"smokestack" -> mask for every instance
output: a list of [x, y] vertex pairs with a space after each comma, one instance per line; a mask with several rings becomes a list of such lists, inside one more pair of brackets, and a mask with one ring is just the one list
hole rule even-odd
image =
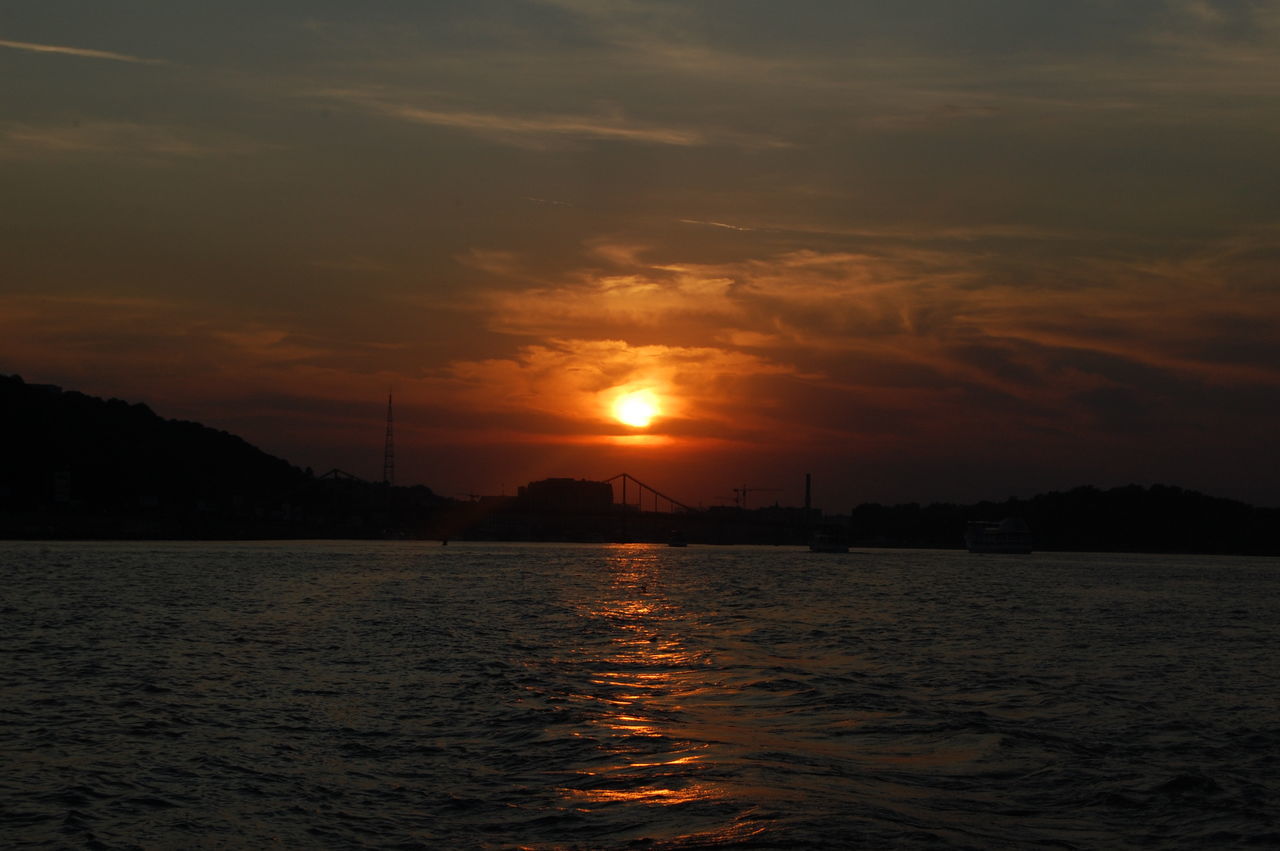
[[811, 473], [805, 473], [805, 490], [804, 507], [806, 512], [811, 510]]

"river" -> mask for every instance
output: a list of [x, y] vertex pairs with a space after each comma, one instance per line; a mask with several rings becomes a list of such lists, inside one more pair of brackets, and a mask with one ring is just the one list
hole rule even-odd
[[876, 550], [817, 555], [796, 548], [380, 542], [66, 543], [2, 542], [0, 546], [0, 833], [9, 847], [162, 848], [883, 848], [1189, 848], [1280, 845], [1280, 564], [1275, 559], [1103, 554], [973, 555], [958, 551]]

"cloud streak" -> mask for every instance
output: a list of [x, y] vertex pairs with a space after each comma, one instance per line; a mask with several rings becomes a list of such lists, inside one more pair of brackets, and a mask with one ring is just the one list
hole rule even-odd
[[412, 124], [448, 128], [480, 135], [508, 144], [525, 147], [544, 147], [556, 140], [594, 140], [676, 147], [702, 147], [725, 146], [749, 149], [785, 148], [789, 144], [766, 135], [670, 123], [636, 121], [618, 109], [593, 115], [555, 112], [516, 114], [505, 112], [469, 110], [416, 105], [357, 90], [335, 89], [313, 93], [317, 96], [353, 105], [370, 113]]
[[117, 154], [177, 158], [247, 155], [269, 150], [272, 146], [220, 133], [203, 133], [189, 129], [121, 121], [78, 121], [70, 124], [38, 125], [22, 123], [0, 124], [0, 157], [28, 157], [37, 158], [87, 154]]
[[645, 125], [629, 121], [619, 114], [608, 116], [591, 116], [564, 114], [516, 115], [488, 112], [429, 108], [391, 101], [351, 91], [330, 91], [320, 95], [354, 104], [374, 114], [414, 124], [450, 128], [488, 136], [518, 144], [523, 140], [553, 138], [573, 138], [618, 141], [687, 147], [708, 144], [708, 137], [702, 132], [694, 129]]
[[636, 126], [623, 121], [568, 115], [533, 116], [529, 117], [470, 112], [454, 112], [425, 109], [404, 105], [384, 104], [374, 108], [379, 112], [414, 123], [454, 128], [488, 134], [522, 136], [563, 136], [681, 146], [706, 144], [706, 138], [700, 132], [680, 129]]
[[141, 57], [109, 51], [60, 45], [54, 45], [4, 40], [0, 40], [0, 47], [39, 53], [66, 55], [75, 57], [106, 60], [136, 64], [153, 65], [165, 65], [170, 63], [165, 60]]

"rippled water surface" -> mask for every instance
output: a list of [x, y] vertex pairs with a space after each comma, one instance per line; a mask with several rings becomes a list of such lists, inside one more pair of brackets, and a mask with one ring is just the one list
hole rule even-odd
[[494, 848], [727, 847], [1201, 847], [1280, 845], [1280, 569], [1275, 560], [1061, 554], [987, 557], [940, 551], [873, 551], [834, 555], [780, 548], [293, 542], [205, 544], [0, 543], [0, 835], [9, 847], [175, 848], [304, 847]]

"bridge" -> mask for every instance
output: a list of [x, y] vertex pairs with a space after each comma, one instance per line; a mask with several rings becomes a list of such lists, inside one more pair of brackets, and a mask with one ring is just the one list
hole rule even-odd
[[[652, 505], [651, 511], [657, 513], [661, 511], [661, 506], [666, 506], [667, 513], [692, 512], [696, 510], [642, 482], [624, 471], [603, 481], [610, 483], [621, 480], [621, 498], [619, 502], [625, 508], [630, 505], [635, 505], [638, 511], [644, 511], [646, 502]], [[635, 503], [630, 502], [628, 491], [629, 483], [635, 495]]]

